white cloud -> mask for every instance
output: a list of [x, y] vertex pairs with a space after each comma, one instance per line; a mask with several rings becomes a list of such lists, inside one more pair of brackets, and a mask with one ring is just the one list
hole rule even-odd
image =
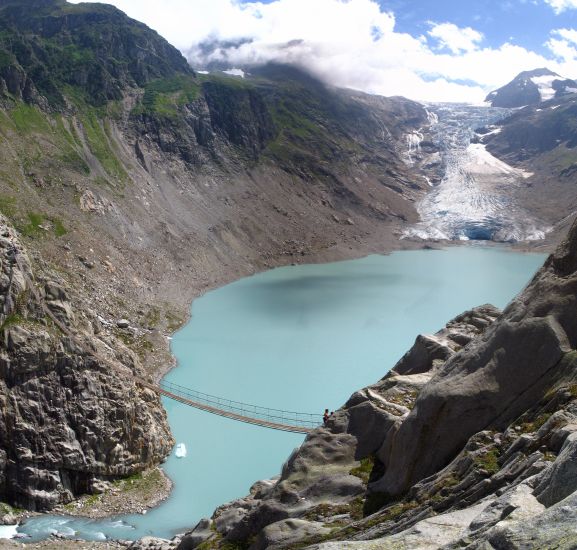
[[577, 9], [577, 0], [545, 0], [545, 2], [552, 7], [556, 14], [559, 14], [566, 10], [571, 9]]
[[454, 24], [450, 23], [443, 23], [439, 24], [431, 23], [432, 27], [428, 34], [432, 37], [437, 39], [441, 48], [446, 48], [455, 54], [472, 51], [477, 49], [478, 44], [483, 38], [483, 34], [469, 27], [464, 28], [460, 28]]
[[243, 3], [238, 0], [107, 0], [130, 15], [155, 29], [186, 54], [192, 65], [199, 68], [212, 61], [221, 61], [231, 68], [253, 63], [275, 61], [299, 64], [331, 84], [384, 95], [401, 95], [422, 101], [457, 101], [480, 102], [489, 91], [505, 84], [519, 72], [545, 66], [568, 77], [577, 75], [577, 64], [565, 46], [554, 41], [570, 41], [574, 31], [562, 29], [547, 42], [553, 56], [549, 59], [518, 46], [506, 43], [497, 48], [481, 47], [483, 36], [473, 28], [460, 28], [450, 22], [434, 23], [427, 36], [412, 36], [395, 30], [395, 15], [381, 8], [377, 0], [276, 0], [267, 4], [260, 2]]
[[557, 29], [551, 32], [559, 36], [563, 39], [570, 43], [577, 45], [577, 30], [564, 28], [562, 29]]
[[551, 32], [552, 37], [545, 43], [554, 56], [566, 64], [574, 63], [577, 59], [577, 31], [573, 29], [568, 29], [558, 29]]

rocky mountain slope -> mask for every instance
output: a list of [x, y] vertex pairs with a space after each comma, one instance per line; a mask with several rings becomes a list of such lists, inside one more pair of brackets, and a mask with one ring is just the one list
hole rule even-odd
[[[194, 75], [178, 52], [157, 35], [111, 7], [90, 4], [74, 5], [54, 0], [2, 3], [3, 53], [0, 172], [0, 209], [46, 259], [67, 274], [69, 284], [99, 298], [92, 304], [106, 320], [126, 315], [137, 328], [172, 329], [185, 316], [189, 299], [203, 289], [268, 266], [314, 258], [336, 258], [394, 245], [393, 229], [417, 219], [413, 202], [429, 186], [418, 172], [418, 161], [426, 156], [426, 143], [408, 159], [407, 136], [429, 127], [427, 112], [421, 105], [402, 99], [384, 99], [330, 90], [299, 71], [269, 66], [246, 80], [220, 75]], [[22, 15], [27, 3], [35, 10], [30, 22]], [[83, 71], [64, 71], [77, 63]], [[162, 347], [159, 338], [152, 345]]]
[[575, 129], [577, 121], [577, 94], [570, 94], [557, 99], [553, 99], [536, 106], [525, 107], [497, 124], [481, 130], [478, 136], [480, 142], [486, 145], [488, 151], [515, 168], [525, 171], [530, 177], [523, 178], [523, 184], [511, 190], [511, 198], [514, 203], [532, 212], [539, 218], [547, 221], [553, 230], [550, 239], [554, 241], [559, 239], [569, 228], [577, 210], [577, 195], [574, 190], [577, 179], [577, 134]]
[[[158, 374], [172, 365], [165, 336], [184, 321], [192, 297], [217, 284], [273, 265], [352, 256], [397, 246], [393, 232], [418, 217], [413, 204], [429, 185], [418, 170], [434, 147], [424, 139], [431, 121], [424, 106], [401, 98], [386, 99], [329, 89], [300, 71], [280, 66], [263, 67], [246, 80], [223, 75], [195, 75], [179, 52], [151, 30], [109, 6], [87, 3], [72, 5], [62, 0], [1, 0], [0, 11], [0, 210], [8, 241], [34, 258], [29, 267], [17, 269], [7, 243], [3, 263], [8, 278], [17, 276], [18, 286], [4, 285], [5, 317], [1, 330], [2, 369], [0, 396], [4, 403], [0, 425], [0, 499], [33, 509], [49, 509], [84, 492], [95, 492], [100, 481], [139, 472], [162, 461], [172, 443], [158, 398], [139, 389], [132, 375]], [[40, 306], [45, 302], [65, 326], [64, 332]]]
[[457, 317], [435, 336], [419, 336], [413, 347], [384, 379], [353, 394], [326, 427], [316, 429], [286, 462], [278, 479], [256, 483], [249, 496], [218, 508], [211, 519], [204, 520], [190, 533], [171, 542], [146, 540], [133, 548], [292, 548], [400, 548], [405, 549], [456, 548], [486, 549], [573, 548], [577, 545], [575, 522], [577, 515], [576, 436], [577, 418], [576, 364], [577, 326], [574, 318], [577, 296], [577, 224], [524, 291], [501, 313], [491, 306], [482, 306]]
[[488, 94], [485, 101], [490, 103], [493, 107], [515, 108], [530, 105], [535, 105], [554, 98], [559, 98], [568, 94], [577, 92], [577, 82], [571, 79], [564, 78], [546, 68], [535, 69], [535, 70], [522, 72], [506, 85]]

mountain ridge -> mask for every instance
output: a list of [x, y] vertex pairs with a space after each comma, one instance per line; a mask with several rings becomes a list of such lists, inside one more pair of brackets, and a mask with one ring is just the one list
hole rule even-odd
[[494, 107], [515, 108], [538, 104], [553, 98], [558, 98], [564, 95], [577, 92], [577, 84], [574, 80], [562, 77], [546, 68], [520, 72], [513, 80], [504, 86], [491, 92], [486, 96], [485, 101], [489, 103]]

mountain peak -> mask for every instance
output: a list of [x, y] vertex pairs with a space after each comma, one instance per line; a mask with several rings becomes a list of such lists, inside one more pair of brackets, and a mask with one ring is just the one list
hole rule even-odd
[[514, 80], [526, 78], [538, 77], [549, 76], [553, 76], [559, 78], [563, 78], [556, 73], [545, 67], [539, 68], [528, 71], [524, 71], [520, 73], [516, 76]]
[[577, 83], [573, 80], [565, 78], [552, 71], [547, 68], [540, 68], [529, 71], [520, 72], [510, 83], [488, 94], [485, 101], [490, 102], [493, 107], [499, 107], [512, 108], [538, 104], [545, 101], [570, 93], [577, 93]]

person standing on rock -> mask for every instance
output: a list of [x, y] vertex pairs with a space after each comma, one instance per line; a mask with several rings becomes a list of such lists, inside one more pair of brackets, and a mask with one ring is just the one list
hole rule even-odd
[[323, 424], [326, 425], [329, 418], [329, 409], [325, 409], [325, 411], [323, 415]]

